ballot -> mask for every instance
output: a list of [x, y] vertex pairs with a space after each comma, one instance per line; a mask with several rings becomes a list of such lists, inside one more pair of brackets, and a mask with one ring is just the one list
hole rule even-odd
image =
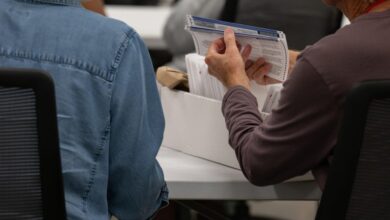
[[[208, 73], [208, 67], [205, 61], [205, 57], [195, 53], [191, 54], [187, 54], [185, 58], [189, 83], [189, 89], [191, 93], [200, 96], [205, 97], [216, 100], [221, 101], [228, 89], [219, 81], [213, 76]], [[259, 111], [261, 115], [264, 120], [268, 117], [272, 110], [276, 108], [279, 102], [280, 94], [282, 88], [282, 84], [275, 84], [267, 86], [258, 85], [255, 81], [251, 81], [251, 93], [256, 97], [259, 107]]]
[[258, 27], [251, 26], [211, 19], [188, 15], [185, 28], [191, 33], [195, 45], [196, 51], [199, 55], [205, 56], [211, 43], [215, 40], [223, 37], [224, 30], [229, 27], [234, 30], [238, 43], [244, 48], [245, 45], [251, 45], [252, 51], [249, 60], [256, 60], [261, 57], [265, 59], [268, 63], [272, 64], [272, 68], [268, 74], [268, 77], [281, 81], [285, 81], [288, 75], [289, 63], [289, 57], [287, 41], [285, 34], [281, 31]]

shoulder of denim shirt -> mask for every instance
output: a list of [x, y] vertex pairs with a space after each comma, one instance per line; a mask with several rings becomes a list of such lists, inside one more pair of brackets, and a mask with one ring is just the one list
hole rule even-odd
[[[125, 23], [121, 21], [114, 19], [102, 16], [100, 14], [90, 13], [89, 14], [92, 20], [96, 21], [99, 27], [93, 27], [92, 34], [91, 38], [96, 37], [90, 41], [91, 45], [96, 45], [96, 47], [101, 47], [105, 48], [104, 53], [99, 53], [102, 55], [107, 56], [107, 60], [111, 63], [107, 63], [104, 67], [108, 74], [109, 74], [108, 78], [111, 82], [114, 78], [114, 75], [118, 68], [121, 63], [127, 61], [121, 60], [124, 54], [132, 44], [137, 44], [143, 41], [137, 32], [131, 27]], [[102, 64], [101, 58], [104, 56], [96, 56], [93, 62]]]
[[122, 61], [122, 57], [125, 52], [131, 43], [138, 41], [142, 41], [136, 31], [123, 22], [103, 16], [99, 14], [91, 12], [81, 7], [60, 7], [56, 10], [46, 10], [50, 13], [58, 13], [49, 17], [57, 17], [60, 27], [56, 28], [57, 33], [51, 33], [53, 39], [63, 36], [66, 36], [72, 33], [72, 42], [65, 43], [62, 41], [65, 45], [61, 45], [61, 56], [68, 58], [72, 58], [72, 64], [77, 64], [76, 67], [83, 69], [107, 81], [113, 81], [119, 66]]
[[115, 77], [116, 72], [122, 60], [123, 55], [131, 44], [142, 40], [141, 38], [135, 30], [124, 22], [110, 18], [102, 16], [99, 14], [93, 13], [81, 8], [84, 12], [88, 11], [81, 17], [85, 18], [84, 22], [88, 25], [81, 25], [91, 29], [86, 33], [89, 42], [83, 42], [83, 46], [87, 47], [91, 52], [90, 56], [88, 56], [88, 61], [101, 68], [102, 71], [106, 72], [105, 77], [108, 81], [112, 81]]

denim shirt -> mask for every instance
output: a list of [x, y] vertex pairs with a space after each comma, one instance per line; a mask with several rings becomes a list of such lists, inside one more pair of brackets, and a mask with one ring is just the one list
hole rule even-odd
[[166, 205], [168, 194], [162, 171], [156, 159], [157, 153], [161, 144], [164, 128], [164, 120], [155, 80], [155, 75], [147, 49], [135, 31], [123, 23], [89, 12], [81, 7], [77, 0], [0, 0], [0, 67], [34, 68], [43, 70], [51, 74], [55, 84], [62, 164], [66, 204], [68, 219], [77, 220], [108, 220], [112, 214], [120, 219], [139, 220], [148, 219], [162, 206]]

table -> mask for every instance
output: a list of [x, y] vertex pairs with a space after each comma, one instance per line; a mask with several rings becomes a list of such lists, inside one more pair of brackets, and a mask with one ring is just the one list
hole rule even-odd
[[166, 45], [163, 39], [163, 29], [166, 22], [172, 10], [170, 6], [141, 6], [107, 5], [105, 11], [106, 9], [107, 16], [124, 22], [135, 29], [144, 40], [149, 49], [166, 49]]
[[181, 200], [273, 200], [320, 200], [321, 192], [314, 181], [309, 181], [287, 182], [276, 185], [264, 187], [258, 187], [250, 184], [239, 170], [199, 158], [165, 147], [161, 147], [160, 151], [157, 157], [164, 172], [166, 181], [170, 192], [170, 199]]

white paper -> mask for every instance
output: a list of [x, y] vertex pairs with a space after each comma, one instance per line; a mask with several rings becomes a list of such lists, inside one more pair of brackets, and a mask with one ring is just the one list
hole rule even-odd
[[[219, 81], [216, 78], [209, 74], [207, 65], [205, 62], [204, 57], [194, 53], [186, 55], [186, 63], [188, 71], [189, 79], [190, 92], [197, 95], [221, 101], [228, 89]], [[257, 84], [253, 81], [251, 81], [251, 92], [256, 98], [258, 102], [259, 106], [259, 110], [264, 120], [270, 114], [272, 109], [276, 108], [278, 104], [280, 97], [280, 92], [282, 89], [282, 84], [277, 84], [265, 87]]]
[[239, 44], [243, 46], [248, 45], [252, 45], [252, 52], [249, 59], [255, 61], [261, 57], [271, 64], [272, 68], [268, 74], [269, 77], [280, 81], [285, 81], [287, 77], [289, 65], [289, 56], [286, 38], [283, 32], [271, 30], [268, 32], [260, 28], [256, 32], [254, 27], [250, 27], [253, 29], [247, 29], [243, 25], [228, 23], [216, 20], [200, 18], [206, 20], [198, 23], [193, 16], [188, 16], [187, 21], [187, 25], [186, 27], [192, 35], [197, 53], [203, 56], [205, 56], [211, 43], [217, 39], [223, 37], [223, 30], [227, 27], [232, 27], [236, 32], [236, 37]]

